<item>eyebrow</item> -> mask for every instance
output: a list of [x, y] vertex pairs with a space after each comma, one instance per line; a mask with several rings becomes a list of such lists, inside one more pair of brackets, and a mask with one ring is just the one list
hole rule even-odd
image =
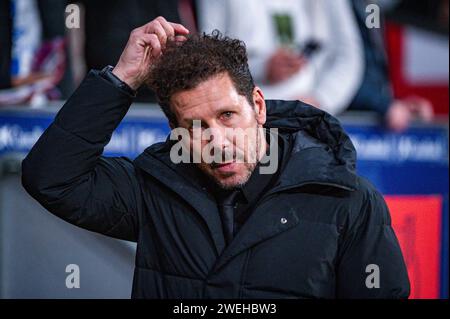
[[[234, 105], [232, 104], [230, 105], [226, 105], [222, 107], [220, 107], [215, 111], [218, 113], [222, 113], [230, 110], [231, 109], [236, 110], [238, 107], [238, 105]], [[194, 120], [198, 120], [201, 121], [201, 119], [195, 118], [185, 118], [181, 121], [188, 123], [188, 126], [191, 127], [193, 126], [193, 122]]]

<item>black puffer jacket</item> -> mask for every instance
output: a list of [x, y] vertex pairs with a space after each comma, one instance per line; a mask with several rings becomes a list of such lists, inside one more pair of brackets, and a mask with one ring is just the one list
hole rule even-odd
[[[328, 114], [299, 102], [267, 101], [268, 112], [267, 127], [277, 127], [282, 134], [291, 135], [293, 146], [287, 164], [273, 188], [263, 195], [249, 218], [229, 246], [225, 247], [217, 205], [194, 181], [188, 179], [181, 168], [170, 161], [168, 143], [154, 144], [133, 161], [125, 158], [107, 158], [102, 156], [103, 149], [132, 102], [131, 98], [92, 71], [69, 100], [23, 162], [23, 185], [30, 194], [52, 213], [75, 225], [113, 237], [137, 241], [137, 254], [132, 296], [138, 298], [371, 298], [400, 298], [409, 296], [409, 283], [405, 266], [386, 205], [382, 197], [369, 182], [355, 175], [356, 154], [351, 142], [336, 120]], [[378, 265], [380, 283], [379, 288], [367, 288], [367, 266], [372, 264]]]

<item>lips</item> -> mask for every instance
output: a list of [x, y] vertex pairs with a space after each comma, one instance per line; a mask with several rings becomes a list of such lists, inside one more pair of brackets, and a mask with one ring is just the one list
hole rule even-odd
[[235, 162], [230, 162], [228, 163], [217, 163], [213, 165], [212, 166], [213, 169], [219, 172], [227, 173], [228, 172], [234, 171], [236, 164]]

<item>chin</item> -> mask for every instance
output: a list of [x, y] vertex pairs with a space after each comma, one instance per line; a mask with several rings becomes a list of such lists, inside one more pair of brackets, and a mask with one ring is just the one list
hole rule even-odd
[[234, 177], [218, 179], [220, 178], [215, 178], [216, 183], [222, 188], [227, 190], [237, 188], [242, 186], [245, 185], [248, 180], [248, 178], [246, 178], [238, 176], [232, 176]]
[[245, 166], [237, 171], [224, 173], [219, 173], [215, 170], [210, 167], [204, 170], [221, 188], [226, 189], [233, 189], [245, 185], [248, 181], [254, 169], [255, 169], [256, 165], [240, 164]]

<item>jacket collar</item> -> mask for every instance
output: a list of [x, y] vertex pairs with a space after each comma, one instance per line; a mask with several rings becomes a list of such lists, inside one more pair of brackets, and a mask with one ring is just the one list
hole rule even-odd
[[356, 151], [349, 137], [343, 130], [338, 120], [327, 113], [299, 101], [266, 100], [267, 110], [266, 128], [277, 128], [280, 134], [286, 134], [292, 139], [290, 157], [281, 174], [279, 184], [275, 190], [301, 186], [308, 184], [326, 185], [354, 191], [358, 186], [356, 172]]

